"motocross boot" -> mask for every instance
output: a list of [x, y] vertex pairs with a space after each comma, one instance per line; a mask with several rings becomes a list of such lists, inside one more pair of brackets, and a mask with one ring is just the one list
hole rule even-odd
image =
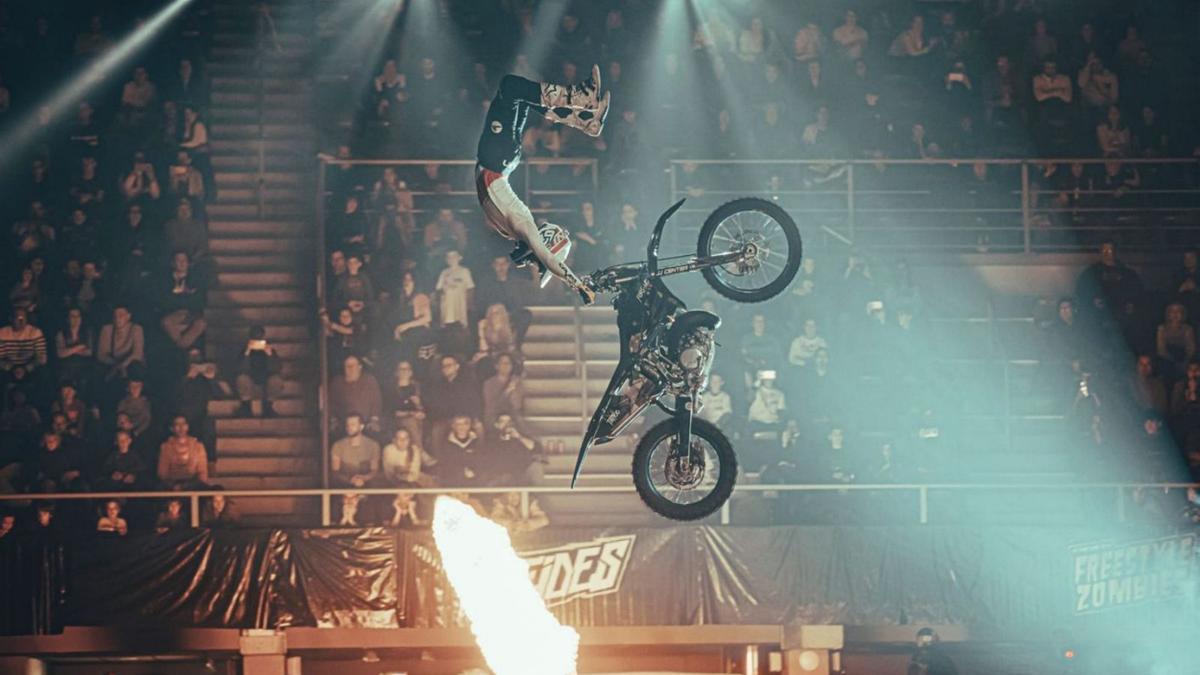
[[586, 79], [574, 85], [566, 85], [550, 83], [541, 83], [541, 105], [548, 108], [555, 108], [562, 107], [580, 109], [594, 109], [599, 105], [601, 97], [600, 92], [601, 84], [600, 71], [598, 65], [593, 65], [591, 75]]

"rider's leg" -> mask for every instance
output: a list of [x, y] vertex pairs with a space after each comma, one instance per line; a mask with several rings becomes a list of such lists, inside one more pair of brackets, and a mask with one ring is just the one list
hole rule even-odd
[[499, 178], [488, 185], [488, 196], [498, 209], [507, 219], [508, 230], [512, 235], [525, 242], [542, 265], [552, 273], [589, 300], [588, 294], [594, 297], [594, 294], [584, 281], [574, 274], [566, 264], [558, 260], [543, 241], [534, 217], [530, 210], [515, 193], [505, 178]]
[[593, 66], [592, 75], [587, 79], [575, 85], [567, 85], [544, 82], [537, 82], [511, 74], [504, 76], [500, 82], [498, 96], [513, 102], [521, 102], [545, 108], [565, 107], [582, 109], [587, 108], [594, 108], [600, 103], [600, 76], [598, 66]]

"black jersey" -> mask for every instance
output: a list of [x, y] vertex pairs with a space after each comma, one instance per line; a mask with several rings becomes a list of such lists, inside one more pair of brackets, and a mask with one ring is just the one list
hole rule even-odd
[[508, 100], [497, 94], [489, 108], [478, 144], [477, 157], [479, 164], [485, 168], [500, 173], [507, 173], [520, 162], [523, 135], [531, 105], [523, 102]]

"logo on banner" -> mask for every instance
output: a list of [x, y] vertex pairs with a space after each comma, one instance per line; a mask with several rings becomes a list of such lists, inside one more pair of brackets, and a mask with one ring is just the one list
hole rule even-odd
[[636, 535], [599, 538], [586, 542], [573, 543], [542, 550], [519, 552], [520, 557], [528, 563], [530, 579], [549, 608], [578, 599], [590, 598], [617, 592], [629, 563]]
[[1085, 614], [1131, 606], [1148, 602], [1190, 597], [1190, 589], [1194, 588], [1196, 576], [1196, 533], [1123, 543], [1101, 543], [1072, 546], [1076, 614]]

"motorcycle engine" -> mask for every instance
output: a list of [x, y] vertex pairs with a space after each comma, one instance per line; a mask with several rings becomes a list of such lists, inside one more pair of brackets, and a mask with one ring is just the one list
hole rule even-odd
[[684, 382], [682, 389], [686, 392], [700, 392], [706, 387], [713, 361], [715, 341], [714, 331], [707, 328], [699, 328], [685, 335], [680, 343], [678, 364], [682, 371]]

